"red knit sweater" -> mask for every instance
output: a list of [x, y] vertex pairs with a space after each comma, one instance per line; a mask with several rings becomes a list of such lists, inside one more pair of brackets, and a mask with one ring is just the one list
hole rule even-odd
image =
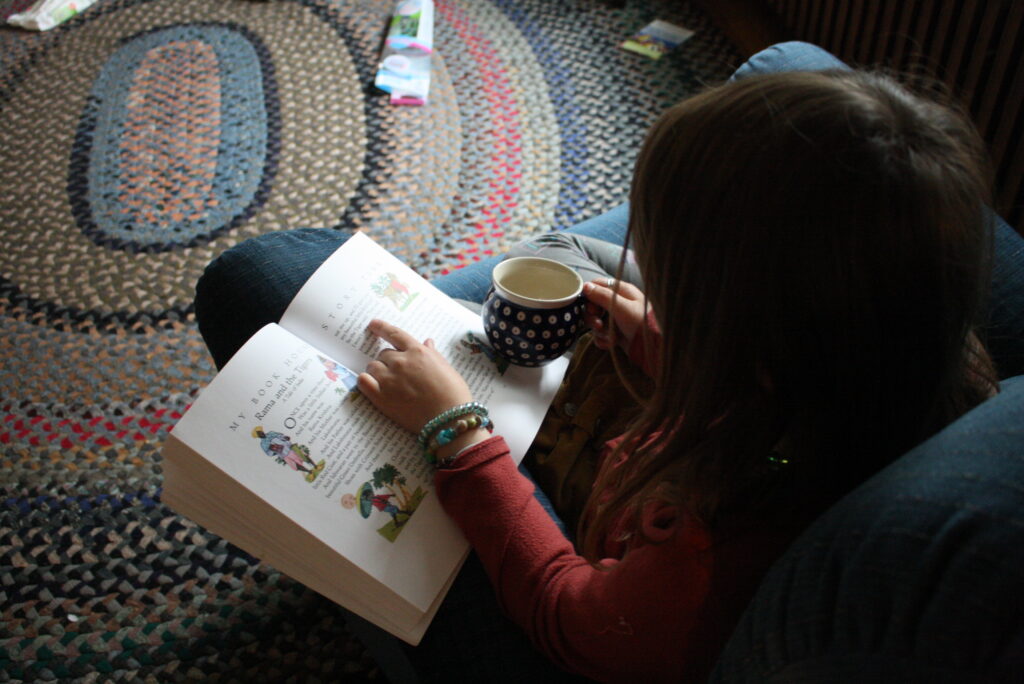
[[601, 570], [580, 556], [533, 496], [533, 484], [519, 473], [502, 438], [495, 436], [467, 450], [451, 469], [437, 471], [435, 482], [442, 505], [462, 529], [486, 568], [504, 611], [528, 633], [535, 645], [562, 668], [602, 681], [706, 681], [720, 651], [768, 567], [778, 557], [799, 529], [792, 521], [782, 524], [762, 519], [710, 531], [687, 516], [665, 505], [647, 507], [641, 519], [648, 543], [638, 538], [618, 542], [614, 533], [605, 540]]

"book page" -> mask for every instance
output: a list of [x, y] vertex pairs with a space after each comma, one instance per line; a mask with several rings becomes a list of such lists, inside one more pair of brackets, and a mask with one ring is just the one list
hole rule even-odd
[[370, 320], [377, 317], [401, 328], [421, 341], [432, 337], [438, 350], [466, 380], [475, 400], [487, 405], [497, 433], [506, 439], [517, 462], [524, 456], [566, 371], [569, 359], [562, 357], [541, 368], [528, 368], [511, 365], [494, 355], [486, 343], [481, 318], [440, 291], [364, 234], [355, 233], [312, 275], [281, 318], [281, 325], [359, 374], [380, 351], [388, 347], [365, 330]]
[[251, 338], [206, 388], [175, 427], [172, 434], [237, 481], [384, 584], [419, 610], [427, 611], [469, 548], [462, 534], [443, 511], [432, 487], [432, 469], [419, 454], [414, 436], [395, 425], [354, 388], [355, 375], [337, 361], [273, 323]]

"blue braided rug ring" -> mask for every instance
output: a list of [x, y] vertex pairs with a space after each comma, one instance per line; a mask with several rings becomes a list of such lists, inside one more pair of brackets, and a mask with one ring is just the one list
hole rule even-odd
[[68, 182], [68, 196], [79, 228], [98, 245], [138, 252], [168, 251], [181, 246], [193, 246], [242, 224], [265, 201], [276, 169], [279, 137], [268, 133], [281, 129], [273, 63], [260, 37], [238, 23], [196, 23], [153, 29], [126, 40], [103, 65], [85, 104], [73, 145]]
[[372, 207], [390, 173], [389, 152], [371, 141], [390, 138], [396, 120], [385, 100], [370, 87], [379, 54], [379, 29], [390, 11], [374, 4], [338, 14], [329, 2], [310, 0], [268, 3], [191, 0], [107, 0], [46, 34], [0, 44], [0, 178], [15, 193], [0, 206], [6, 248], [0, 254], [0, 295], [10, 316], [59, 328], [145, 331], [148, 325], [173, 326], [189, 317], [195, 282], [211, 258], [248, 237], [298, 226], [342, 227], [357, 197], [360, 214]]

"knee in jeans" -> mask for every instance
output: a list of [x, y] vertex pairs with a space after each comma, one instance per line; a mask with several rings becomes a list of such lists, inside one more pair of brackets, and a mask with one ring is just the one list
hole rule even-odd
[[562, 232], [550, 232], [527, 240], [517, 244], [509, 252], [509, 257], [529, 255], [551, 247], [561, 247], [565, 248], [578, 249], [578, 240], [574, 234]]
[[541, 235], [532, 241], [539, 244], [545, 244], [550, 245], [554, 244], [567, 246], [572, 245], [576, 245], [578, 241], [574, 235], [566, 232], [554, 232]]
[[194, 301], [196, 318], [201, 324], [205, 315], [214, 308], [213, 301], [222, 301], [226, 294], [234, 291], [242, 272], [247, 271], [246, 265], [258, 262], [260, 254], [265, 252], [260, 237], [249, 239], [224, 251], [208, 264], [196, 284]]
[[251, 312], [271, 312], [267, 315], [279, 316], [312, 273], [350, 236], [350, 232], [327, 229], [300, 228], [291, 230], [272, 232], [251, 238], [225, 251], [208, 265], [196, 288], [196, 315], [199, 320], [206, 308], [209, 315], [228, 307], [241, 308]]
[[223, 292], [224, 268], [220, 262], [222, 255], [213, 259], [205, 268], [195, 285], [194, 308], [197, 321], [201, 327], [209, 309], [209, 305], [219, 292]]

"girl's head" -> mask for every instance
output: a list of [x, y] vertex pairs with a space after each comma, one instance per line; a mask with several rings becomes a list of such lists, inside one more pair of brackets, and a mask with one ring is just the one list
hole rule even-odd
[[985, 287], [988, 246], [984, 214], [987, 185], [983, 146], [967, 120], [949, 107], [915, 96], [889, 78], [863, 71], [770, 74], [727, 84], [694, 97], [667, 111], [652, 129], [638, 158], [631, 195], [629, 238], [644, 277], [646, 293], [664, 332], [657, 388], [636, 433], [660, 432], [658, 443], [640, 450], [622, 486], [634, 500], [660, 481], [707, 521], [746, 505], [764, 489], [762, 478], [769, 453], [778, 446], [789, 463], [790, 476], [833, 498], [900, 454], [976, 401], [968, 388], [968, 340]]

